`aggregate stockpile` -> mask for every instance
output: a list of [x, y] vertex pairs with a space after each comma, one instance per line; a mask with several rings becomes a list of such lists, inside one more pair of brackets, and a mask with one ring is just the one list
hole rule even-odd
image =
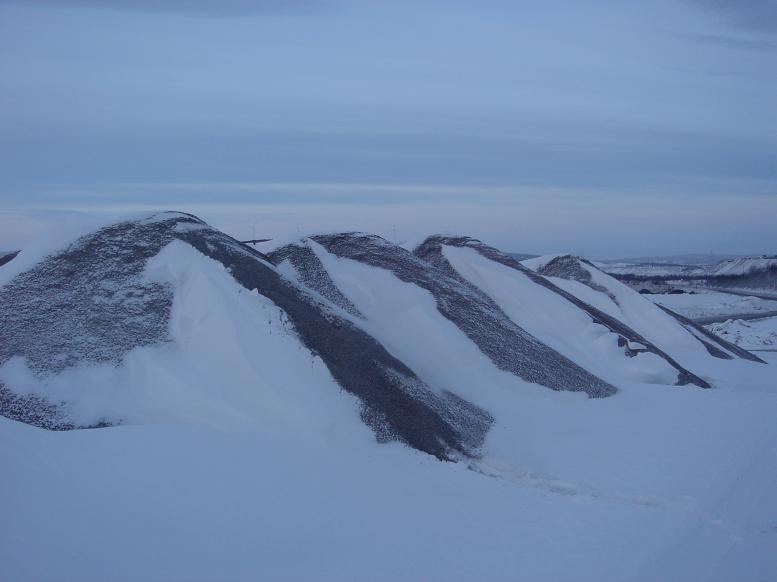
[[[619, 380], [709, 386], [698, 367], [686, 368], [661, 329], [654, 336], [601, 305], [596, 306], [549, 279], [470, 239], [432, 237], [412, 253], [371, 234], [319, 235], [279, 246], [267, 242], [265, 252], [239, 242], [190, 215], [172, 212], [113, 223], [84, 234], [39, 257], [21, 253], [5, 266], [0, 291], [0, 415], [55, 430], [169, 422], [193, 422], [211, 425], [276, 427], [280, 430], [331, 431], [335, 427], [367, 425], [379, 441], [398, 441], [442, 459], [477, 457], [495, 421], [495, 395], [537, 389], [579, 393], [595, 398], [614, 396]], [[663, 314], [710, 357], [738, 358], [747, 356], [719, 341], [715, 351], [670, 315]], [[519, 306], [552, 319], [544, 322], [527, 317]]]

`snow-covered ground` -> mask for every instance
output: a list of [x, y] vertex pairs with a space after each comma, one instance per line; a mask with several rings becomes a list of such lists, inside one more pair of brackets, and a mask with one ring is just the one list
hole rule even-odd
[[715, 334], [748, 350], [777, 350], [777, 317], [769, 317], [767, 318], [744, 321], [740, 319], [730, 319], [724, 322], [711, 324], [705, 327]]
[[[172, 295], [168, 341], [131, 348], [119, 364], [82, 362], [57, 374], [37, 376], [16, 356], [0, 367], [0, 380], [18, 390], [68, 401], [74, 420], [108, 419], [126, 424], [101, 429], [52, 432], [0, 417], [0, 580], [12, 580], [771, 580], [777, 570], [777, 390], [774, 383], [777, 354], [765, 352], [766, 363], [712, 357], [681, 325], [646, 299], [595, 270], [592, 285], [610, 285], [611, 295], [579, 282], [559, 279], [559, 283], [653, 337], [712, 385], [711, 389], [660, 383], [638, 365], [645, 354], [629, 359], [611, 345], [577, 345], [563, 335], [594, 342], [592, 324], [558, 299], [465, 251], [446, 253], [460, 270], [492, 294], [509, 314], [552, 346], [614, 382], [618, 391], [606, 398], [588, 398], [584, 392], [554, 391], [497, 367], [439, 308], [432, 293], [384, 269], [314, 248], [336, 285], [362, 316], [331, 308], [368, 331], [434, 390], [454, 392], [495, 417], [478, 457], [448, 463], [399, 443], [380, 444], [360, 416], [358, 398], [338, 386], [325, 364], [299, 341], [283, 311], [259, 290], [242, 287], [224, 265], [179, 239], [165, 245], [145, 266], [143, 278], [168, 285]], [[31, 264], [34, 256], [29, 249], [14, 267]], [[554, 311], [556, 319], [546, 320], [540, 309]]]
[[751, 296], [745, 296], [708, 290], [701, 288], [694, 288], [694, 293], [675, 294], [660, 294], [644, 295], [649, 299], [691, 319], [722, 315], [750, 314], [777, 310], [777, 300], [769, 300]]
[[397, 444], [377, 445], [372, 438], [354, 439], [258, 428], [247, 430], [176, 424], [120, 427], [72, 432], [49, 432], [0, 418], [0, 462], [5, 476], [0, 482], [0, 555], [4, 580], [159, 580], [163, 579], [404, 580], [770, 580], [777, 569], [777, 447], [777, 402], [772, 365], [740, 362], [729, 382], [715, 390], [639, 385], [621, 386], [621, 393], [609, 399], [591, 399], [547, 391], [514, 399], [515, 422], [522, 427], [520, 463], [492, 465], [487, 458], [473, 471], [464, 464], [445, 463]]

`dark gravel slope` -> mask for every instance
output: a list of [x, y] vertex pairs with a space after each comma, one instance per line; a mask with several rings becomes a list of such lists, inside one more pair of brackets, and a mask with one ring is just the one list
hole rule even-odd
[[[530, 382], [534, 382], [555, 390], [583, 391], [592, 397], [605, 397], [615, 393], [616, 389], [605, 381], [593, 375], [535, 338], [512, 322], [491, 299], [477, 288], [428, 263], [410, 252], [379, 237], [360, 233], [344, 233], [335, 235], [318, 235], [311, 238], [334, 255], [354, 260], [390, 271], [402, 281], [416, 285], [430, 292], [435, 299], [438, 311], [464, 332], [497, 367]], [[283, 253], [294, 252], [294, 249], [284, 249]]]
[[[165, 285], [146, 281], [142, 275], [146, 262], [172, 240], [182, 240], [218, 262], [244, 287], [256, 290], [284, 310], [302, 344], [321, 357], [340, 386], [358, 397], [362, 403], [362, 417], [381, 440], [398, 440], [442, 459], [476, 455], [493, 420], [489, 413], [449, 393], [435, 393], [369, 335], [281, 276], [263, 254], [211, 228], [194, 216], [177, 213], [163, 213], [146, 219], [119, 223], [80, 238], [63, 251], [53, 254], [0, 288], [0, 366], [13, 356], [25, 357], [31, 369], [41, 375], [56, 373], [83, 362], [109, 362], [120, 365], [123, 356], [134, 347], [168, 341], [167, 325], [173, 298], [171, 290]], [[72, 429], [60, 404], [17, 395], [11, 386], [0, 386], [0, 414], [41, 427], [56, 429]]]
[[[636, 351], [628, 349], [628, 342], [634, 342], [644, 345], [646, 350], [660, 356], [678, 371], [677, 385], [693, 384], [705, 388], [710, 387], [709, 383], [683, 367], [670, 356], [625, 324], [560, 288], [544, 277], [525, 267], [508, 255], [473, 238], [461, 236], [456, 237], [437, 235], [428, 238], [414, 250], [414, 254], [447, 271], [456, 277], [461, 278], [442, 253], [442, 246], [467, 247], [473, 249], [486, 258], [517, 270], [535, 283], [563, 297], [588, 314], [594, 322], [604, 326], [621, 337], [625, 356], [636, 356]], [[590, 282], [590, 275], [577, 265], [575, 269], [570, 265], [563, 272]]]

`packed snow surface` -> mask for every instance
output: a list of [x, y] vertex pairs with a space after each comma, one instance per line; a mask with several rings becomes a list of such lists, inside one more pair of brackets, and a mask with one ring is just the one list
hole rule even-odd
[[616, 397], [588, 399], [546, 390], [530, 394], [503, 394], [509, 415], [523, 437], [512, 442], [517, 461], [499, 463], [486, 458], [472, 471], [465, 464], [446, 463], [399, 445], [377, 445], [365, 427], [359, 439], [337, 424], [325, 434], [280, 430], [273, 424], [248, 430], [187, 424], [164, 424], [54, 433], [0, 418], [0, 461], [5, 477], [0, 483], [0, 558], [4, 580], [253, 580], [258, 579], [291, 580], [771, 580], [777, 568], [777, 447], [777, 402], [773, 374], [765, 373], [777, 360], [766, 366], [734, 361], [740, 375], [714, 390], [623, 384]]

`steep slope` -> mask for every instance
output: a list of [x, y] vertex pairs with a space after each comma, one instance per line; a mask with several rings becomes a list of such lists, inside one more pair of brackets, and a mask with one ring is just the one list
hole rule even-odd
[[[614, 380], [628, 379], [660, 383], [694, 384], [703, 387], [709, 387], [708, 383], [683, 367], [670, 356], [620, 320], [584, 302], [528, 269], [511, 257], [470, 237], [438, 236], [428, 238], [414, 250], [414, 254], [456, 277], [477, 286], [497, 302], [514, 321], [583, 367]], [[596, 287], [599, 291], [607, 293], [603, 287]]]
[[580, 299], [594, 306], [603, 312], [620, 320], [665, 352], [673, 354], [677, 360], [698, 362], [709, 356], [721, 359], [741, 358], [762, 363], [760, 358], [710, 334], [689, 320], [667, 309], [659, 307], [629, 287], [603, 272], [587, 261], [568, 255], [527, 260], [522, 263], [549, 279], [555, 284]]
[[[213, 229], [195, 217], [179, 213], [162, 213], [151, 217], [120, 222], [84, 236], [18, 275], [0, 288], [0, 326], [4, 335], [0, 350], [0, 414], [43, 427], [60, 429], [126, 422], [151, 422], [159, 418], [188, 418], [176, 412], [195, 399], [204, 402], [198, 411], [228, 410], [224, 418], [239, 416], [247, 398], [257, 409], [274, 404], [294, 418], [296, 407], [319, 400], [319, 392], [329, 390], [335, 398], [339, 387], [358, 398], [362, 419], [381, 440], [398, 440], [443, 459], [476, 454], [492, 421], [488, 413], [441, 388], [432, 390], [370, 335], [282, 276], [262, 254]], [[242, 365], [240, 378], [220, 378], [216, 371], [202, 381], [185, 370], [204, 356], [217, 362], [223, 372]], [[158, 395], [165, 379], [173, 381], [181, 376], [192, 384]], [[131, 392], [141, 385], [147, 388], [145, 409], [138, 411]], [[295, 402], [286, 402], [289, 383], [300, 385]], [[202, 325], [207, 320], [233, 322], [235, 327], [225, 330], [218, 325]], [[190, 337], [195, 336], [200, 350], [185, 354]], [[99, 405], [118, 400], [129, 404], [124, 410]], [[303, 372], [306, 362], [317, 368], [315, 381]], [[227, 304], [238, 295], [244, 311], [235, 311]], [[170, 351], [179, 354], [168, 371], [163, 369]], [[112, 384], [124, 377], [123, 392]], [[310, 404], [304, 410], [324, 417]], [[194, 366], [207, 375], [208, 366]], [[261, 395], [251, 394], [252, 384]], [[252, 356], [263, 366], [252, 365]], [[160, 382], [157, 372], [167, 373]]]
[[[448, 336], [463, 334], [496, 368], [523, 380], [557, 390], [582, 391], [593, 397], [609, 396], [616, 391], [613, 387], [541, 342], [514, 323], [491, 299], [476, 287], [439, 269], [402, 248], [376, 236], [359, 233], [344, 233], [335, 235], [318, 235], [269, 251], [268, 255], [274, 262], [323, 297], [327, 297], [356, 319], [368, 319], [372, 324], [368, 329], [395, 353], [402, 351], [402, 359], [413, 358], [418, 350], [430, 350], [433, 343], [439, 351], [438, 368], [446, 359], [461, 358], [464, 351], [456, 352], [457, 346]], [[411, 312], [416, 314], [415, 320], [406, 322], [407, 327], [398, 335], [400, 318]], [[418, 358], [410, 368], [430, 367]], [[426, 310], [430, 299], [434, 313]], [[437, 376], [437, 371], [429, 370], [430, 376]], [[473, 353], [466, 358], [478, 358]]]

